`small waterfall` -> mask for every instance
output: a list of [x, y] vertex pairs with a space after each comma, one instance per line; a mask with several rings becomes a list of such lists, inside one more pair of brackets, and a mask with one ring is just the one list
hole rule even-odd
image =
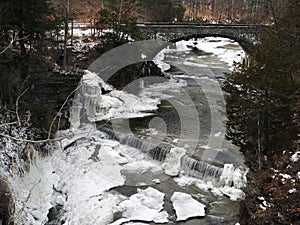
[[147, 152], [153, 148], [155, 147], [150, 143], [144, 141], [136, 137], [132, 134], [127, 135], [123, 134], [119, 142], [122, 144], [127, 145], [134, 148], [141, 150], [143, 152]]
[[165, 170], [165, 173], [171, 176], [179, 176], [180, 170], [184, 171], [186, 175], [206, 180], [213, 180], [217, 186], [226, 186], [233, 187], [239, 189], [245, 186], [247, 182], [246, 175], [248, 171], [246, 168], [240, 167], [235, 168], [233, 164], [227, 164], [221, 165], [211, 162], [200, 160], [195, 159], [190, 156], [186, 155], [185, 150], [179, 150], [175, 148], [169, 149], [159, 146], [153, 144], [146, 141], [140, 139], [136, 137], [132, 134], [127, 135], [120, 132], [118, 132], [106, 127], [99, 126], [98, 129], [106, 134], [109, 139], [115, 140], [123, 144], [140, 150], [148, 154], [152, 159], [164, 162], [162, 166]]
[[[161, 161], [161, 162], [165, 161], [166, 157], [170, 153], [170, 149], [165, 148], [160, 146], [157, 146], [148, 142], [142, 140], [136, 137], [132, 134], [127, 135], [117, 132], [105, 127], [99, 127], [98, 129], [104, 132], [108, 135], [108, 138], [119, 141], [122, 144], [124, 144], [134, 148], [142, 150], [142, 152], [146, 152], [149, 156], [155, 160]], [[219, 179], [223, 172], [223, 168], [220, 166], [213, 165], [207, 162], [199, 160], [194, 159], [190, 156], [184, 155], [179, 159], [181, 168], [188, 174], [192, 176], [202, 178], [206, 177], [215, 178]]]
[[200, 178], [206, 178], [210, 177], [211, 178], [215, 178], [219, 179], [221, 176], [223, 172], [223, 168], [211, 164], [207, 162], [194, 159], [192, 157], [185, 155], [181, 158], [181, 166], [184, 171], [189, 175]]
[[94, 122], [97, 116], [104, 112], [99, 112], [100, 102], [102, 101], [102, 97], [101, 93], [104, 85], [108, 89], [98, 75], [87, 71], [82, 78], [79, 85], [74, 97], [72, 105], [69, 110], [70, 114], [69, 120], [72, 128], [79, 128], [83, 124], [90, 122]]
[[154, 159], [162, 162], [163, 161], [167, 158], [166, 157], [170, 150], [169, 150], [165, 148], [159, 147], [161, 146], [156, 146], [156, 147], [150, 150], [149, 155]]
[[97, 128], [101, 131], [105, 133], [106, 134], [108, 139], [119, 141], [120, 141], [120, 138], [119, 137], [121, 133], [117, 132], [102, 126], [98, 126]]
[[120, 132], [114, 131], [111, 129], [104, 127], [98, 127], [99, 130], [107, 134], [108, 138], [119, 142], [122, 144], [141, 150], [141, 151], [146, 153], [152, 158], [159, 161], [164, 161], [169, 151], [168, 149], [164, 148], [148, 142], [140, 139], [131, 134], [126, 135]]

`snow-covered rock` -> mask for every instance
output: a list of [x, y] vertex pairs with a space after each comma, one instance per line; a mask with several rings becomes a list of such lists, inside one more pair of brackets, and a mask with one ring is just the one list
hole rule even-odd
[[193, 217], [201, 217], [205, 216], [205, 205], [193, 199], [191, 195], [184, 193], [178, 192], [176, 192], [172, 195], [171, 200], [176, 213], [177, 219], [177, 221], [183, 221]]

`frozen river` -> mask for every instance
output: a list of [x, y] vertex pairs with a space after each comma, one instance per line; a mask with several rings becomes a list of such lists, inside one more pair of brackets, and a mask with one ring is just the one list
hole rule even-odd
[[[97, 224], [102, 225], [115, 224], [188, 224], [192, 225], [205, 224], [236, 224], [238, 220], [238, 200], [243, 198], [242, 187], [246, 184], [243, 158], [236, 147], [225, 140], [225, 131], [224, 122], [226, 118], [224, 96], [220, 87], [224, 73], [232, 71], [233, 60], [239, 62], [245, 54], [236, 42], [222, 38], [207, 38], [178, 42], [162, 51], [154, 58], [154, 62], [162, 69], [168, 78], [158, 83], [149, 85], [147, 78], [133, 82], [129, 88], [119, 91], [108, 85], [96, 74], [87, 70], [76, 93], [70, 112], [71, 129], [58, 132], [57, 136], [61, 141], [57, 142], [56, 150], [48, 157], [40, 158], [31, 171], [22, 178], [15, 178], [12, 182], [16, 198], [17, 221], [24, 224]], [[135, 95], [128, 92], [133, 87]], [[147, 58], [142, 53], [141, 58]]]

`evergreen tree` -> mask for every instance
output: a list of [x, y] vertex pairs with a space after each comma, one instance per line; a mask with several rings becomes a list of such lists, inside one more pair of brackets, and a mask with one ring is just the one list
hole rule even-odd
[[184, 16], [185, 10], [184, 5], [183, 7], [182, 1], [178, 0], [173, 0], [172, 2], [173, 16], [173, 20], [177, 20], [174, 22], [178, 21], [182, 21]]
[[176, 0], [154, 0], [156, 1], [150, 0], [140, 0], [142, 5], [143, 10], [142, 15], [146, 23], [147, 22], [170, 22], [176, 20], [180, 21], [183, 19], [183, 15], [185, 10], [183, 6], [182, 1]]
[[296, 106], [300, 99], [297, 97], [298, 85], [295, 78], [299, 76], [300, 67], [299, 66], [300, 50], [299, 46], [300, 18], [299, 12], [300, 6], [297, 0], [290, 0], [288, 8], [283, 17], [279, 18], [277, 25], [272, 27], [267, 35], [261, 38], [260, 42], [255, 47], [254, 53], [255, 57], [254, 61], [249, 67], [241, 66], [240, 70], [228, 75], [223, 87], [224, 91], [228, 93], [227, 102], [226, 106], [228, 119], [226, 123], [227, 129], [227, 136], [235, 144], [241, 147], [243, 151], [251, 153], [254, 149], [258, 157], [260, 165], [262, 155], [271, 155], [278, 151], [289, 148], [297, 138], [297, 126], [294, 116], [298, 114]]
[[28, 40], [30, 44], [34, 40], [41, 39], [44, 35], [47, 30], [53, 28], [50, 17], [50, 6], [47, 0], [0, 0], [0, 25], [1, 35], [2, 42], [10, 38], [11, 32], [17, 34], [19, 46], [21, 51], [22, 55], [26, 54], [26, 50], [25, 45]]
[[129, 42], [130, 39], [137, 39], [139, 35], [138, 29], [136, 25], [139, 16], [137, 12], [138, 10], [138, 6], [137, 1], [133, 0], [112, 0], [104, 2], [104, 8], [100, 11], [99, 16], [100, 18], [98, 22], [98, 26], [102, 28], [107, 28], [112, 31], [106, 33], [102, 38], [106, 41], [106, 44], [110, 44], [114, 47]]

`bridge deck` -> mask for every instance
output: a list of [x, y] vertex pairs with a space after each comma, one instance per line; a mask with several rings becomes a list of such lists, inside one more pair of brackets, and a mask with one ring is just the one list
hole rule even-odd
[[223, 27], [229, 28], [248, 27], [268, 27], [271, 25], [257, 24], [218, 24], [200, 23], [188, 23], [184, 22], [180, 23], [162, 22], [158, 23], [147, 22], [143, 23], [137, 23], [136, 25], [140, 27], [180, 27], [184, 28], [185, 27], [212, 27], [216, 28]]

